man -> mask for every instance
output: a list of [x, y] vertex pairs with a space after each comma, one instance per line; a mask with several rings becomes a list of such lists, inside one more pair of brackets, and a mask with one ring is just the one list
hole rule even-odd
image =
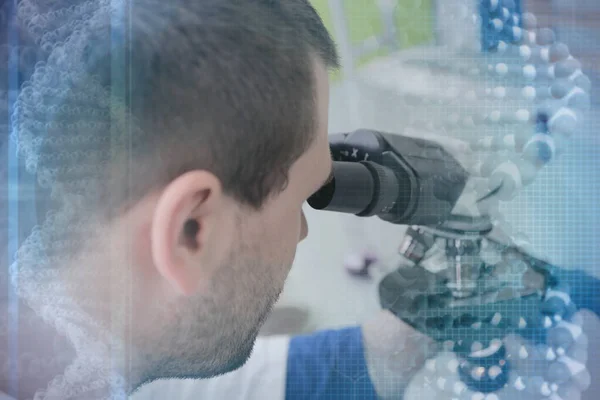
[[[53, 349], [35, 338], [52, 336], [35, 321], [28, 327], [19, 326], [19, 344], [34, 355], [29, 363], [20, 356], [20, 376], [3, 375], [3, 386], [18, 397], [31, 398], [40, 389], [43, 398], [117, 398], [159, 378], [209, 378], [240, 368], [249, 357], [261, 325], [280, 294], [298, 243], [308, 232], [301, 205], [329, 178], [332, 164], [327, 140], [328, 70], [339, 65], [335, 47], [314, 9], [304, 0], [270, 1], [223, 0], [173, 1], [144, 0], [128, 3], [98, 2], [92, 10], [87, 2], [47, 15], [36, 15], [36, 3], [21, 4], [22, 23], [36, 30], [41, 26], [51, 31], [39, 36], [41, 46], [53, 46], [46, 64], [36, 70], [17, 101], [13, 130], [22, 155], [48, 193], [47, 216], [21, 246], [11, 274], [19, 295], [32, 310], [60, 333]], [[344, 338], [331, 339], [362, 357], [361, 330], [354, 329]], [[367, 398], [374, 392], [370, 382], [361, 377], [362, 392]], [[6, 326], [16, 325], [9, 315]], [[28, 312], [22, 308], [21, 322]]]
[[[331, 161], [327, 139], [328, 114], [328, 69], [338, 67], [335, 47], [317, 14], [306, 0], [191, 0], [115, 2], [101, 1], [66, 5], [57, 12], [40, 15], [36, 3], [22, 3], [19, 14], [44, 48], [52, 49], [46, 64], [39, 65], [28, 84], [21, 89], [13, 117], [12, 131], [24, 160], [47, 194], [39, 225], [21, 245], [10, 273], [16, 290], [23, 302], [19, 316], [5, 315], [8, 343], [1, 390], [17, 398], [64, 399], [123, 398], [156, 379], [214, 378], [241, 369], [251, 355], [258, 331], [281, 292], [298, 244], [309, 232], [301, 205], [330, 177]], [[384, 311], [363, 327], [324, 332], [282, 343], [288, 348], [285, 393], [290, 398], [349, 398], [400, 397], [413, 375], [439, 347]], [[181, 385], [165, 395], [182, 399]], [[261, 342], [256, 355], [271, 344]]]

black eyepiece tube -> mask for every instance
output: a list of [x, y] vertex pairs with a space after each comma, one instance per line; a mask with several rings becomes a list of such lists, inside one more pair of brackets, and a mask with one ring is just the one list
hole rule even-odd
[[470, 176], [457, 160], [440, 145], [431, 141], [395, 134], [361, 129], [351, 133], [330, 135], [329, 144], [334, 165], [332, 179], [308, 199], [308, 205], [318, 210], [334, 211], [351, 214], [361, 217], [376, 216], [383, 220], [394, 224], [428, 226], [435, 226], [447, 220], [461, 195]]
[[308, 204], [313, 208], [319, 210], [334, 211], [362, 216], [375, 215], [393, 207], [399, 193], [399, 184], [393, 170], [371, 162], [351, 162], [333, 161], [333, 176], [330, 181], [308, 199]]
[[354, 214], [358, 214], [364, 211], [372, 201], [375, 188], [375, 183], [372, 174], [366, 166], [358, 162], [347, 162], [333, 161], [333, 175], [330, 181], [308, 199], [308, 204], [313, 208], [319, 210], [334, 211]]

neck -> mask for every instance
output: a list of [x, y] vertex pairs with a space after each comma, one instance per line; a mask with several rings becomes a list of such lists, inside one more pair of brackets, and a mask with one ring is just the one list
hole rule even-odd
[[[16, 326], [18, 336], [8, 331], [0, 333], [0, 360], [7, 360], [0, 363], [0, 369], [17, 372], [13, 374], [0, 374], [0, 390], [19, 400], [58, 400], [125, 399], [126, 395], [121, 391], [125, 386], [119, 372], [126, 369], [115, 365], [113, 358], [97, 341], [93, 340], [94, 333], [89, 331], [80, 332], [87, 337], [78, 344], [62, 335], [53, 327], [45, 322], [30, 308], [22, 302], [19, 302], [18, 320], [9, 320], [8, 304], [0, 305], [0, 321], [7, 327]], [[7, 348], [10, 342], [12, 349]]]

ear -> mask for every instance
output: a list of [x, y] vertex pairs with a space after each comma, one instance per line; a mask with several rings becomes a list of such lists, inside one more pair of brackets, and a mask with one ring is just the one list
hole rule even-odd
[[151, 235], [152, 256], [154, 264], [158, 271], [174, 289], [182, 295], [189, 296], [198, 291], [203, 284], [207, 284], [216, 267], [212, 261], [207, 244], [211, 235], [215, 235], [219, 225], [218, 217], [223, 198], [221, 183], [214, 175], [206, 171], [191, 171], [182, 175], [170, 183], [163, 191], [157, 203], [153, 217]]

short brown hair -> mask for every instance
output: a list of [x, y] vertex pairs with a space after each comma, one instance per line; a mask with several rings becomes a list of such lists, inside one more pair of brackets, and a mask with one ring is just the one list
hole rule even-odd
[[[88, 205], [104, 209], [110, 214], [188, 171], [198, 169], [210, 170], [221, 180], [225, 192], [246, 205], [259, 209], [269, 196], [285, 187], [289, 168], [311, 145], [316, 128], [314, 60], [318, 59], [330, 68], [338, 68], [338, 58], [334, 43], [309, 0], [139, 0], [131, 2], [118, 23], [107, 14], [82, 29], [87, 45], [80, 54], [64, 53], [69, 65], [78, 70], [61, 99], [43, 119], [45, 124], [36, 163], [38, 173], [51, 178], [52, 182], [84, 196]], [[119, 133], [120, 141], [110, 137], [116, 126], [111, 108], [120, 103], [133, 122], [135, 134]], [[121, 178], [116, 181], [107, 178], [106, 172], [116, 170]], [[94, 87], [101, 87], [110, 99], [102, 98]], [[89, 190], [89, 180], [95, 177], [95, 190]], [[128, 187], [126, 193], [118, 193], [119, 186]], [[35, 116], [34, 112], [23, 115], [23, 119]]]

